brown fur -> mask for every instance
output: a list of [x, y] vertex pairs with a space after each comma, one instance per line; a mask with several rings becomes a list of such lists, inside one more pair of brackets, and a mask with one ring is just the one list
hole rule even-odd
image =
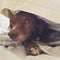
[[26, 48], [27, 52], [27, 54], [35, 55], [39, 54], [41, 50], [40, 50], [39, 46], [33, 41], [37, 40], [37, 38], [42, 36], [43, 32], [48, 28], [48, 24], [41, 19], [39, 18], [35, 15], [34, 14], [22, 11], [20, 13], [19, 11], [16, 15], [12, 16], [11, 20], [10, 21], [10, 27], [11, 29], [9, 33], [7, 34], [11, 37], [9, 38], [12, 38], [12, 40], [17, 41], [19, 41], [23, 43]]

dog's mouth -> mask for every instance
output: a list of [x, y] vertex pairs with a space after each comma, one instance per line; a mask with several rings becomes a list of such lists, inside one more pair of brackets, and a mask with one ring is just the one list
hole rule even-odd
[[10, 40], [13, 41], [19, 42], [17, 41], [21, 42], [25, 41], [29, 36], [30, 35], [22, 35], [24, 34], [20, 35], [14, 38], [14, 36], [10, 37], [12, 36], [8, 36], [12, 39]]

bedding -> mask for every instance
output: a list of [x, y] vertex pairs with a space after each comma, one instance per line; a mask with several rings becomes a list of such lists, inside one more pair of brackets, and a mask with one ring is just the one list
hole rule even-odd
[[[8, 43], [10, 39], [7, 34], [9, 30], [9, 17], [7, 15], [6, 16], [4, 16], [4, 14], [0, 14], [0, 44], [1, 46], [0, 46], [0, 55], [3, 54], [2, 56], [4, 55], [5, 56], [4, 54], [6, 54], [2, 52], [2, 50], [5, 51], [7, 53], [8, 50], [10, 52], [12, 53], [12, 55], [17, 55], [18, 57], [16, 57], [17, 59], [19, 57], [25, 60], [27, 60], [31, 58], [31, 60], [40, 60], [41, 59], [41, 60], [45, 60], [45, 59], [48, 60], [48, 58], [50, 58], [50, 60], [52, 59], [52, 60], [57, 60], [57, 59], [60, 60], [59, 56], [60, 57], [60, 46], [52, 47], [42, 43], [39, 43], [37, 42], [38, 45], [41, 47], [41, 49], [47, 54], [42, 54], [35, 57], [34, 56], [26, 56], [26, 53], [25, 53], [24, 46], [20, 45], [15, 47], [14, 46], [9, 46], [8, 48], [4, 48], [4, 45], [8, 44], [8, 45], [11, 44], [11, 42], [10, 43]], [[15, 42], [14, 44], [16, 44]], [[7, 16], [7, 17], [6, 16]], [[1, 52], [2, 52], [2, 53]], [[6, 57], [7, 57], [7, 56]]]
[[[19, 10], [24, 10], [24, 11], [27, 11], [32, 13], [34, 13], [42, 16], [54, 22], [55, 22], [51, 28], [60, 30], [60, 29], [58, 29], [59, 27], [58, 26], [60, 26], [59, 24], [60, 24], [60, 0], [14, 0], [12, 1], [12, 0], [0, 0], [0, 10], [2, 10], [3, 8], [8, 8], [13, 10], [18, 10], [19, 9]], [[50, 55], [43, 54], [38, 56], [26, 56], [26, 55], [23, 55], [26, 52], [21, 53], [21, 48], [19, 49], [16, 48], [15, 49], [11, 47], [10, 46], [8, 50], [3, 47], [0, 47], [0, 60], [20, 60], [21, 56], [20, 55], [22, 54], [23, 57], [22, 57], [23, 60], [60, 60], [60, 57], [57, 57], [57, 55], [56, 56], [51, 56], [51, 54], [50, 53], [52, 53], [52, 51], [56, 51], [53, 53], [55, 55], [56, 52], [58, 54], [60, 51], [58, 51], [59, 50], [59, 47], [53, 47], [53, 49], [51, 47], [48, 48], [47, 46], [46, 47], [47, 49], [46, 50], [48, 50], [49, 49], [50, 53], [48, 52]], [[57, 26], [55, 23], [59, 23]], [[6, 14], [4, 14], [4, 12], [3, 12], [3, 15], [6, 15]], [[4, 38], [6, 40], [6, 36], [3, 34], [5, 36], [5, 38]], [[16, 51], [13, 53], [14, 50]], [[45, 46], [42, 49], [45, 50], [43, 49]], [[6, 13], [6, 11], [5, 12]], [[12, 50], [10, 51], [10, 50]], [[20, 51], [18, 52], [18, 51]], [[49, 22], [50, 23], [50, 22]], [[52, 25], [52, 24], [51, 24]], [[3, 36], [2, 36], [3, 37]], [[24, 49], [23, 49], [24, 50]], [[58, 52], [58, 53], [57, 52]], [[21, 53], [21, 54], [20, 54]]]

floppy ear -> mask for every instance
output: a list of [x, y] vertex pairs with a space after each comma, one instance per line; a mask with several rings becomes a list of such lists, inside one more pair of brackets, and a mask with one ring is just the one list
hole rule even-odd
[[43, 18], [41, 18], [37, 17], [36, 21], [37, 19], [36, 23], [37, 21], [37, 27], [38, 31], [40, 34], [48, 28], [48, 24], [45, 22]]
[[14, 11], [10, 10], [11, 9], [4, 8], [1, 12], [1, 13], [9, 18], [12, 18], [13, 14]]

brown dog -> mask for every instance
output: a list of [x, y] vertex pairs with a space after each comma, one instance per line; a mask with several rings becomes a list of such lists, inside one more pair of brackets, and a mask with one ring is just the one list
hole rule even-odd
[[[52, 38], [52, 36], [50, 39], [50, 35], [53, 33], [54, 33], [56, 32], [54, 30], [50, 30], [48, 27], [48, 25], [44, 20], [39, 18], [35, 15], [34, 14], [22, 11], [19, 12], [15, 15], [13, 16], [12, 17], [10, 21], [10, 25], [11, 31], [7, 34], [11, 37], [9, 38], [12, 38], [12, 40], [17, 41], [19, 41], [23, 43], [23, 44], [26, 48], [27, 54], [36, 55], [38, 55], [41, 51], [39, 47], [34, 41], [37, 41], [38, 36], [40, 41], [45, 43], [49, 42]], [[55, 32], [53, 32], [53, 31], [54, 31]], [[55, 38], [54, 37], [54, 39], [55, 39]]]

